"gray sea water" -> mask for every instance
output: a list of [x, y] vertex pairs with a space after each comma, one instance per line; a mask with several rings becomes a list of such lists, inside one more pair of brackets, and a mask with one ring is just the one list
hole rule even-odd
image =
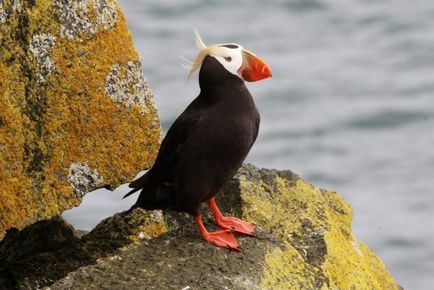
[[[120, 0], [136, 46], [142, 56], [144, 72], [155, 95], [164, 131], [199, 92], [196, 79], [187, 83], [185, 69], [178, 64], [179, 56], [194, 59], [196, 51], [192, 30], [197, 27], [206, 43], [236, 42], [267, 60], [273, 70], [273, 78], [248, 85], [260, 111], [262, 119], [259, 137], [247, 160], [261, 167], [291, 169], [315, 185], [340, 192], [354, 208], [354, 233], [381, 257], [399, 284], [406, 289], [434, 289], [434, 49], [434, 1], [315, 0], [239, 1], [218, 0], [198, 1], [154, 0], [150, 1]], [[136, 197], [121, 201], [120, 196], [127, 190], [124, 186], [114, 192], [98, 191], [87, 195], [81, 206], [66, 213], [65, 217], [79, 228], [89, 229], [104, 217], [127, 208], [134, 202]]]

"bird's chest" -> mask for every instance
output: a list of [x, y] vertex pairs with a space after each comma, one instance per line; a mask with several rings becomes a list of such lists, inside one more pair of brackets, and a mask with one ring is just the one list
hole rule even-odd
[[212, 142], [216, 148], [222, 150], [228, 154], [232, 153], [239, 154], [247, 154], [253, 143], [257, 135], [259, 123], [259, 115], [256, 108], [247, 108], [237, 109], [229, 108], [225, 110], [216, 110], [216, 112], [210, 112], [209, 118], [210, 117], [208, 129], [208, 133], [210, 137], [209, 142]]

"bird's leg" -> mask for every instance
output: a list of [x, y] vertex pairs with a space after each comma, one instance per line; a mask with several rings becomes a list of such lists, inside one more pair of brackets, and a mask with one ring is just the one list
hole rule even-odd
[[210, 198], [208, 202], [212, 213], [215, 219], [218, 226], [222, 228], [244, 234], [254, 236], [254, 232], [256, 225], [242, 220], [234, 217], [224, 217], [221, 213], [216, 203], [214, 198]]
[[202, 215], [197, 215], [196, 217], [195, 215], [195, 220], [198, 226], [203, 238], [207, 241], [217, 246], [229, 248], [230, 250], [239, 251], [240, 249], [236, 239], [234, 235], [231, 231], [227, 230], [218, 231], [214, 232], [208, 232], [204, 225], [203, 224], [202, 219]]

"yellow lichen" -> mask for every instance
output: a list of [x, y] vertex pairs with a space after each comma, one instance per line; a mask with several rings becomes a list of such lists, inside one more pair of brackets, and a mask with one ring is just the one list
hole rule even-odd
[[261, 289], [328, 289], [326, 284], [321, 283], [321, 281], [315, 279], [320, 271], [319, 269], [307, 264], [302, 256], [295, 248], [288, 244], [287, 244], [284, 250], [278, 247], [270, 249], [264, 260], [264, 276], [261, 285]]
[[[240, 185], [243, 191], [250, 193], [242, 195], [244, 204], [243, 211], [245, 218], [256, 222], [264, 228], [281, 237], [285, 237], [294, 233], [299, 233], [304, 219], [310, 220], [314, 226], [320, 227], [325, 226], [322, 222], [324, 202], [321, 198], [321, 192], [317, 189], [301, 180], [297, 181], [295, 186], [287, 186], [283, 178], [277, 177], [275, 180], [276, 188], [270, 188], [270, 186], [261, 182], [256, 185], [242, 180]], [[272, 198], [269, 197], [272, 193]]]
[[130, 236], [129, 234], [129, 239], [134, 242], [139, 242], [139, 241], [144, 239], [148, 240], [159, 236], [167, 231], [166, 225], [162, 222], [160, 223], [150, 223], [146, 225], [138, 227]]
[[254, 221], [261, 227], [269, 231], [282, 240], [284, 246], [269, 249], [264, 261], [264, 270], [261, 288], [266, 289], [397, 289], [396, 283], [380, 259], [353, 235], [351, 229], [352, 209], [336, 192], [322, 191], [300, 179], [290, 180], [275, 175], [273, 182], [260, 180], [252, 181], [241, 176], [239, 183], [243, 206], [243, 216], [248, 220]]
[[[351, 210], [346, 209], [342, 215], [342, 211], [336, 211], [336, 206], [338, 195], [332, 192], [326, 192], [325, 197], [327, 201], [331, 200], [332, 207], [327, 212], [327, 217], [331, 226], [329, 231], [325, 233], [325, 240], [328, 246], [328, 253], [323, 268], [324, 272], [330, 277], [330, 287], [337, 289], [363, 289], [380, 289], [398, 289], [394, 280], [380, 259], [365, 245], [357, 240], [351, 230]], [[349, 206], [342, 202], [341, 205], [344, 208]]]

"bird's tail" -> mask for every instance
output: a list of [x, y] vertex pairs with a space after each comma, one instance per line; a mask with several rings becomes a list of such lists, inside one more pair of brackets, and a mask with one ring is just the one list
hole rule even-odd
[[123, 196], [123, 199], [127, 197], [140, 190], [142, 188], [133, 188], [133, 189], [128, 192], [128, 193]]
[[150, 182], [150, 172], [152, 171], [148, 171], [140, 177], [136, 179], [129, 184], [129, 187], [132, 188], [127, 194], [125, 194], [123, 198], [125, 198], [140, 190], [148, 187]]

